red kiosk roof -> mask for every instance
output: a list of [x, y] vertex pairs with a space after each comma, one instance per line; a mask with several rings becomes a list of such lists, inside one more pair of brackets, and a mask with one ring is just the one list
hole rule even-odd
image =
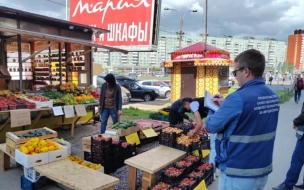
[[[197, 42], [199, 43], [196, 43], [187, 47], [177, 50], [174, 52], [171, 53], [173, 54], [177, 54], [194, 53], [203, 53], [205, 50], [205, 43], [201, 42]], [[207, 44], [206, 49], [207, 49], [207, 53], [210, 52], [216, 52], [224, 54], [230, 54], [229, 52], [218, 48]]]

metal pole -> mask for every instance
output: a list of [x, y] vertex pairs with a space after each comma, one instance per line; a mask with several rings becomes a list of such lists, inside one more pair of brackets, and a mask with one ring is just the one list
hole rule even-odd
[[179, 38], [179, 49], [183, 48], [182, 47], [182, 43], [181, 45], [182, 42], [183, 32], [183, 18], [181, 18], [180, 23], [180, 30], [179, 35], [180, 33]]
[[22, 91], [23, 89], [23, 81], [22, 83], [23, 79], [22, 72], [23, 71], [22, 62], [22, 51], [21, 47], [22, 49], [21, 44], [21, 35], [17, 35], [17, 39], [18, 53], [19, 70], [19, 91]]
[[68, 20], [68, 0], [66, 0], [66, 20]]
[[207, 31], [208, 27], [207, 29], [208, 25], [207, 26], [208, 18], [208, 0], [206, 0], [205, 3], [205, 47], [204, 54], [206, 55], [204, 55], [206, 58], [207, 48], [207, 35], [208, 31], [207, 33], [208, 29]]
[[59, 77], [60, 81], [60, 86], [62, 83], [62, 48], [61, 43], [58, 43], [58, 47], [59, 51], [58, 49], [59, 59], [59, 75], [60, 79]]

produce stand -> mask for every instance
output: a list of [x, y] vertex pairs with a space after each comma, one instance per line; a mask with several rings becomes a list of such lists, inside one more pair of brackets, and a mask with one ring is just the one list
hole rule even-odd
[[[44, 114], [48, 112], [49, 114], [50, 112], [50, 118], [48, 119], [51, 119], [56, 116], [53, 115], [53, 108], [39, 108], [37, 109], [29, 109], [30, 112], [38, 112], [38, 113], [32, 121], [31, 124], [32, 125], [26, 126], [27, 129], [31, 129], [35, 127], [35, 126]], [[63, 124], [67, 125], [71, 125], [71, 136], [74, 136], [74, 129], [76, 124], [81, 118], [81, 116], [77, 116], [76, 119], [73, 117], [71, 122], [67, 123], [65, 123], [65, 121], [64, 114], [63, 116], [59, 116], [57, 117], [62, 117], [62, 123], [58, 123], [58, 125], [63, 125]], [[10, 110], [6, 111], [0, 111], [0, 115], [7, 115], [8, 117], [7, 121], [1, 126], [0, 127], [0, 132], [7, 126], [9, 126], [10, 122]], [[98, 103], [92, 103], [90, 104], [84, 104], [84, 107], [85, 105], [87, 112], [89, 107], [93, 107], [98, 106]], [[87, 120], [86, 123], [90, 121], [91, 120]], [[62, 108], [64, 107], [62, 106], [61, 106]], [[96, 114], [95, 112], [94, 114]], [[25, 129], [25, 126], [24, 127]]]
[[[119, 183], [119, 179], [113, 177], [80, 165], [65, 159], [59, 161], [53, 162], [38, 166], [35, 166], [33, 169], [38, 172], [39, 172], [41, 176], [44, 176], [66, 186], [73, 189], [81, 190], [85, 190], [98, 189], [113, 190], [114, 185]], [[10, 158], [14, 159], [13, 156], [6, 152], [6, 143], [0, 145], [0, 170], [5, 171], [10, 168]]]
[[129, 159], [125, 160], [125, 164], [129, 165], [128, 166], [128, 188], [132, 190], [136, 190], [136, 181], [137, 169], [142, 170], [143, 172], [142, 190], [146, 190], [150, 186], [154, 185], [155, 183], [155, 173], [174, 162], [180, 159], [187, 154], [185, 152], [168, 147], [164, 146], [160, 146], [158, 147], [153, 149], [146, 152], [133, 157]]
[[[94, 107], [98, 104], [82, 97], [83, 94], [88, 95], [87, 88], [92, 84], [93, 72], [93, 58], [91, 52], [99, 48], [105, 51], [128, 53], [126, 50], [108, 46], [93, 43], [91, 39], [93, 35], [97, 35], [109, 33], [109, 30], [102, 29], [67, 21], [52, 18], [6, 7], [0, 6], [0, 20], [2, 20], [0, 28], [0, 90], [8, 90], [0, 93], [1, 98], [12, 92], [21, 96], [30, 91], [35, 94], [40, 93], [36, 90], [48, 89], [51, 85], [51, 87], [61, 92], [69, 93], [77, 99], [78, 103], [92, 103], [85, 106], [88, 107]], [[52, 109], [45, 108], [46, 102], [36, 103], [36, 109], [30, 109], [31, 114], [37, 113], [31, 125], [25, 127], [32, 129], [35, 125], [46, 126], [41, 123], [47, 123], [49, 128], [54, 128], [59, 123], [57, 119], [53, 119], [52, 115], [46, 120], [43, 119], [44, 115]], [[78, 117], [72, 119], [72, 136], [73, 134], [74, 126], [79, 120], [88, 119], [92, 119], [92, 114], [82, 118]], [[11, 119], [7, 119], [0, 128], [0, 132], [6, 132], [5, 128], [9, 125]], [[0, 116], [7, 115], [9, 111], [4, 110], [1, 103], [0, 108]], [[13, 131], [17, 129], [9, 129], [9, 131]], [[80, 94], [80, 89], [84, 89]]]

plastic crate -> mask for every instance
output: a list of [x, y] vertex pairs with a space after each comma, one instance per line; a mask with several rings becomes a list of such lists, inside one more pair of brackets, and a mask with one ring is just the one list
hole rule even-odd
[[209, 150], [210, 148], [210, 140], [204, 140], [206, 141], [201, 141], [201, 149], [203, 150], [207, 150], [205, 149]]
[[34, 170], [30, 168], [23, 167], [24, 173], [24, 177], [30, 181], [35, 183], [36, 182], [39, 180], [40, 176], [40, 174]]
[[8, 106], [0, 106], [0, 111], [7, 111], [8, 110]]
[[92, 157], [90, 152], [85, 152], [84, 150], [84, 160], [87, 161], [92, 162]]
[[52, 183], [52, 182], [54, 182], [49, 179], [43, 176], [36, 182], [34, 183], [30, 181], [22, 175], [21, 178], [21, 190], [37, 190], [42, 188]]
[[7, 107], [9, 108], [7, 109], [12, 110], [16, 110], [17, 109], [17, 105], [13, 105], [15, 106], [11, 105]]

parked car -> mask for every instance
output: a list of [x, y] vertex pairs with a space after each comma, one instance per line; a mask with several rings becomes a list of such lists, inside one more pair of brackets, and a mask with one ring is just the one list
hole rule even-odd
[[171, 89], [171, 80], [163, 80], [164, 84], [165, 82]]
[[[129, 102], [131, 99], [131, 94], [129, 90], [122, 86], [118, 83], [121, 87], [122, 93], [122, 101], [125, 102]], [[104, 79], [105, 75], [98, 75], [97, 78], [97, 83], [96, 83], [98, 88], [100, 88], [105, 81]]]
[[119, 84], [129, 90], [131, 94], [132, 98], [136, 98], [141, 99], [145, 101], [153, 101], [157, 98], [159, 97], [159, 90], [157, 89], [149, 88], [142, 85], [136, 81], [120, 81]]
[[158, 80], [143, 80], [138, 82], [144, 86], [151, 87], [155, 89], [158, 89], [159, 90], [159, 94], [161, 97], [170, 98], [170, 95], [171, 89], [165, 82]]

